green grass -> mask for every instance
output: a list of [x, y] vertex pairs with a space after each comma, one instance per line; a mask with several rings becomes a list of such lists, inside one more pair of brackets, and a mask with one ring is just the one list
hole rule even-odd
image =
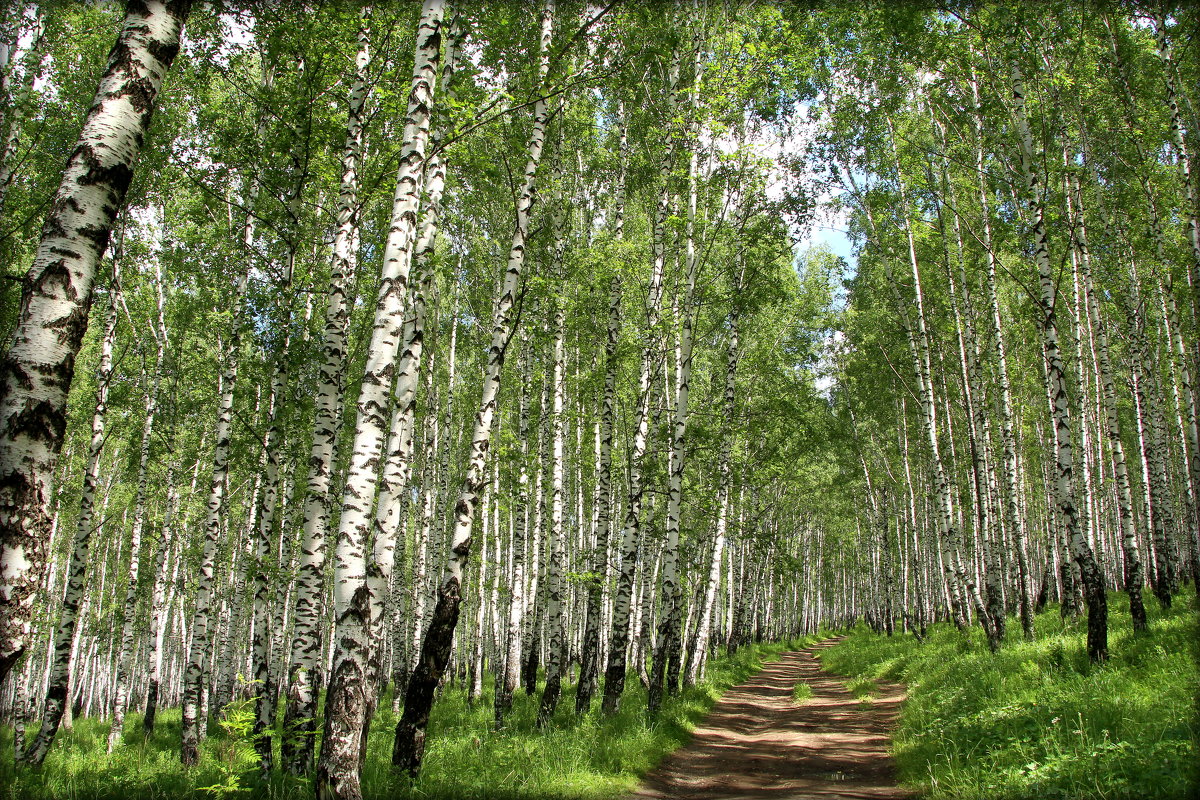
[[1018, 623], [1010, 619], [1007, 637], [999, 654], [990, 654], [977, 625], [965, 636], [946, 623], [930, 627], [928, 642], [919, 645], [911, 635], [882, 636], [861, 627], [821, 657], [825, 668], [856, 680], [906, 681], [908, 690], [893, 745], [902, 782], [934, 797], [988, 800], [1031, 798], [1186, 798], [1196, 792], [1200, 729], [1197, 718], [1197, 688], [1200, 684], [1196, 595], [1189, 590], [1167, 611], [1150, 599], [1150, 631], [1134, 637], [1125, 596], [1110, 593], [1109, 662], [1093, 667], [1086, 657], [1084, 620], [1061, 621], [1057, 608], [1037, 616], [1037, 641], [1023, 643]]
[[864, 706], [868, 706], [872, 705], [873, 697], [876, 687], [874, 680], [865, 676], [856, 676], [845, 682], [847, 690]]
[[811, 688], [803, 679], [796, 681], [792, 691], [792, 696], [793, 702], [797, 705], [802, 705], [806, 702], [813, 696], [813, 692]]
[[[374, 798], [616, 798], [632, 792], [642, 775], [689, 738], [690, 732], [727, 688], [742, 682], [783, 651], [808, 646], [818, 636], [784, 643], [752, 645], [710, 661], [705, 683], [666, 700], [659, 716], [652, 720], [646, 715], [646, 693], [632, 675], [618, 715], [602, 717], [595, 699], [592, 712], [580, 719], [574, 715], [574, 687], [566, 688], [550, 727], [540, 731], [535, 724], [539, 696], [529, 697], [519, 690], [505, 731], [494, 732], [490, 677], [482, 701], [469, 708], [462, 688], [447, 687], [433, 709], [423, 773], [415, 783], [390, 769], [391, 741], [396, 722], [387, 697], [380, 704], [382, 710], [372, 722], [363, 777], [365, 795]], [[312, 798], [312, 783], [277, 774], [265, 780], [258, 776], [249, 742], [214, 724], [202, 747], [201, 765], [189, 772], [179, 764], [180, 710], [163, 709], [152, 741], [141, 744], [141, 715], [128, 714], [126, 745], [110, 758], [105, 753], [108, 720], [80, 718], [71, 731], [62, 731], [43, 768], [13, 770], [11, 728], [0, 728], [0, 797], [40, 800], [141, 800], [145, 798], [195, 798], [221, 796], [220, 790], [205, 791], [197, 787], [235, 786], [243, 790], [232, 796], [287, 800]]]

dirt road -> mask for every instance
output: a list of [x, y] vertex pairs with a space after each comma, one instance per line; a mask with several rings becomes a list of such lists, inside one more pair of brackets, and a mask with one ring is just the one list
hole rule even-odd
[[[655, 770], [648, 774], [633, 798], [728, 800], [815, 798], [822, 800], [912, 798], [914, 794], [897, 786], [887, 744], [903, 694], [903, 686], [883, 685], [868, 704], [857, 700], [846, 690], [842, 679], [822, 671], [815, 654], [836, 643], [830, 639], [807, 650], [787, 653], [745, 683], [730, 690], [697, 729], [691, 741], [665, 759]], [[792, 690], [797, 680], [805, 680], [813, 695], [800, 706], [792, 700]]]

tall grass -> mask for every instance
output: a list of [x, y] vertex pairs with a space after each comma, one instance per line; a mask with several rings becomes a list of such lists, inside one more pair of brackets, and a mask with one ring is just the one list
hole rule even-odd
[[909, 689], [893, 744], [902, 781], [937, 798], [991, 799], [1046, 798], [1181, 798], [1197, 796], [1200, 725], [1197, 719], [1200, 643], [1195, 593], [1177, 597], [1173, 608], [1156, 610], [1150, 599], [1150, 631], [1134, 636], [1124, 595], [1110, 594], [1109, 662], [1093, 667], [1086, 656], [1084, 620], [1062, 622], [1056, 608], [1036, 617], [1037, 641], [1022, 642], [1019, 625], [1011, 619], [1001, 652], [991, 655], [977, 626], [965, 636], [946, 623], [931, 627], [927, 643], [918, 644], [911, 635], [882, 636], [860, 627], [821, 657], [827, 669], [850, 677], [907, 681]]
[[[391, 740], [396, 722], [386, 696], [371, 727], [363, 776], [365, 795], [374, 798], [574, 798], [598, 800], [623, 796], [635, 788], [641, 775], [689, 738], [690, 732], [727, 688], [742, 682], [783, 651], [811, 645], [817, 636], [780, 643], [752, 645], [712, 660], [704, 683], [666, 700], [657, 718], [647, 717], [645, 692], [634, 677], [629, 683], [618, 714], [605, 718], [596, 707], [581, 719], [574, 715], [574, 687], [565, 689], [556, 714], [545, 730], [536, 728], [538, 697], [518, 692], [505, 730], [494, 732], [490, 676], [482, 699], [471, 708], [461, 687], [445, 687], [433, 711], [423, 772], [415, 782], [390, 769]], [[235, 730], [224, 730], [214, 723], [202, 747], [201, 765], [188, 771], [179, 762], [180, 710], [163, 709], [152, 740], [142, 743], [140, 715], [127, 716], [126, 746], [110, 757], [105, 752], [108, 720], [82, 718], [60, 736], [42, 769], [13, 769], [11, 728], [0, 729], [0, 797], [41, 800], [138, 800], [153, 798], [207, 798], [225, 796], [279, 800], [308, 800], [314, 792], [310, 782], [276, 773], [267, 778], [258, 776], [251, 743]]]

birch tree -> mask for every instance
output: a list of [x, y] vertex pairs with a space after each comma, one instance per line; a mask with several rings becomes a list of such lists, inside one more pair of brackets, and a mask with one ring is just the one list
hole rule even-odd
[[44, 226], [34, 261], [25, 280], [17, 328], [0, 367], [0, 563], [5, 565], [0, 587], [0, 681], [25, 651], [34, 599], [45, 568], [53, 471], [63, 442], [67, 396], [87, 321], [97, 267], [134, 174], [133, 166], [149, 128], [159, 90], [179, 47], [180, 35], [192, 4], [186, 0], [130, 4], [98, 89]]
[[83, 481], [83, 489], [67, 572], [68, 579], [52, 647], [53, 663], [48, 678], [40, 728], [34, 740], [23, 753], [23, 759], [34, 765], [42, 764], [52, 744], [68, 702], [68, 679], [80, 605], [83, 598], [93, 527], [97, 483], [102, 451], [105, 440], [109, 388], [112, 377], [113, 355], [119, 317], [119, 264], [114, 260], [114, 272], [109, 292], [108, 305], [97, 375], [98, 389], [91, 427], [91, 437]]
[[321, 625], [325, 603], [323, 581], [330, 500], [343, 391], [347, 330], [349, 324], [348, 283], [357, 263], [355, 248], [360, 167], [365, 141], [364, 120], [370, 59], [370, 7], [363, 8], [358, 29], [354, 76], [347, 97], [347, 123], [343, 147], [335, 233], [322, 336], [322, 357], [310, 451], [299, 568], [295, 592], [294, 629], [291, 642], [288, 672], [289, 686], [281, 747], [282, 760], [293, 774], [308, 774], [313, 758]]
[[365, 725], [371, 687], [367, 685], [367, 664], [370, 648], [370, 587], [367, 581], [367, 543], [377, 485], [377, 466], [382, 448], [393, 372], [403, 323], [404, 308], [424, 172], [435, 81], [441, 45], [442, 0], [425, 0], [418, 23], [410, 94], [405, 121], [403, 150], [396, 186], [361, 391], [357, 403], [355, 435], [343, 494], [334, 568], [335, 656], [326, 699], [324, 735], [316, 779], [318, 798], [360, 798], [361, 732]]
[[392, 764], [416, 776], [424, 756], [426, 731], [435, 688], [449, 660], [451, 643], [458, 620], [463, 574], [470, 552], [476, 505], [484, 482], [496, 404], [506, 352], [512, 336], [517, 292], [523, 269], [537, 175], [551, 114], [550, 101], [544, 94], [549, 76], [554, 0], [545, 0], [540, 13], [539, 56], [533, 108], [533, 124], [528, 142], [528, 156], [517, 206], [516, 223], [505, 271], [494, 306], [492, 334], [485, 363], [482, 392], [471, 440], [467, 472], [454, 507], [452, 532], [444, 572], [438, 586], [437, 599], [406, 694], [403, 715], [397, 724]]
[[1024, 75], [1015, 61], [1010, 65], [1012, 94], [1011, 111], [1018, 135], [1020, 169], [1033, 222], [1034, 257], [1041, 291], [1038, 301], [1041, 330], [1048, 360], [1047, 366], [1053, 399], [1054, 424], [1056, 432], [1056, 462], [1055, 495], [1059, 514], [1070, 548], [1071, 555], [1081, 570], [1088, 612], [1088, 654], [1092, 661], [1099, 662], [1107, 659], [1107, 599], [1103, 581], [1091, 546], [1079, 526], [1073, 481], [1075, 454], [1067, 400], [1067, 385], [1059, 346], [1055, 307], [1056, 287], [1051, 265], [1042, 189], [1034, 164], [1033, 140], [1026, 111]]

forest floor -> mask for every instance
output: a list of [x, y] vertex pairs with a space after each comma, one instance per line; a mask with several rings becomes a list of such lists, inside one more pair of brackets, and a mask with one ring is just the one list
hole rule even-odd
[[[914, 794], [897, 786], [894, 766], [889, 751], [889, 737], [905, 695], [903, 685], [891, 683], [850, 683], [823, 670], [817, 656], [841, 640], [835, 637], [802, 651], [786, 652], [756, 675], [727, 692], [695, 731], [692, 739], [648, 774], [632, 798], [678, 798], [724, 800], [759, 798], [909, 798]], [[808, 686], [796, 692], [798, 681]]]

